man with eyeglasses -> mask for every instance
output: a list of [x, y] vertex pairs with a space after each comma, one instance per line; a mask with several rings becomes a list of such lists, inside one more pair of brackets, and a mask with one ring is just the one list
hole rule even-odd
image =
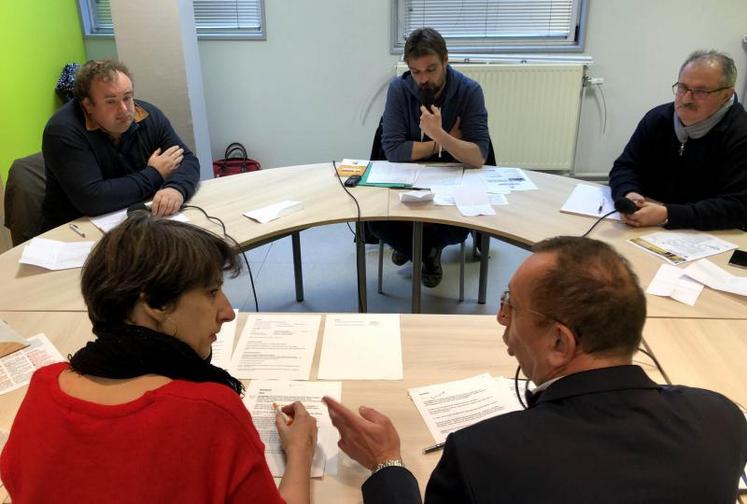
[[[497, 320], [504, 328], [503, 337], [508, 353], [516, 358], [522, 372], [538, 386], [528, 395], [527, 410], [500, 415], [448, 435], [442, 456], [426, 487], [425, 503], [532, 503], [559, 502], [589, 503], [634, 502], [679, 503], [733, 503], [736, 499], [738, 479], [747, 461], [747, 421], [735, 405], [720, 394], [702, 389], [655, 384], [632, 359], [640, 344], [646, 315], [645, 296], [628, 262], [609, 245], [589, 238], [557, 237], [535, 244], [534, 253], [517, 269], [502, 300]], [[330, 398], [325, 398], [333, 424], [340, 430], [340, 449], [373, 472], [361, 488], [365, 504], [421, 502], [418, 483], [403, 465], [398, 434], [388, 417], [371, 408], [361, 407], [358, 415]]]
[[723, 53], [711, 50], [693, 52], [680, 68], [678, 81], [673, 85], [674, 102], [655, 107], [644, 116], [610, 173], [610, 184], [614, 198], [626, 197], [634, 201], [639, 210], [622, 218], [632, 226], [663, 226], [670, 229], [691, 228], [703, 230], [735, 228], [744, 228], [747, 224], [747, 114], [735, 95], [736, 68], [733, 60]]

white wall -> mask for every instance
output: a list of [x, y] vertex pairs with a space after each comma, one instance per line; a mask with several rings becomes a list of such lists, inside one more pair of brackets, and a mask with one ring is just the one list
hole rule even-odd
[[[306, 2], [302, 0], [265, 1], [268, 30], [267, 41], [199, 41], [213, 156], [222, 158], [222, 151], [230, 141], [242, 141], [265, 168], [351, 157], [368, 157], [374, 131], [383, 110], [383, 88], [391, 77], [398, 57], [389, 53], [391, 4], [388, 0]], [[606, 174], [643, 114], [654, 105], [672, 100], [670, 85], [676, 80], [678, 67], [687, 54], [697, 48], [715, 48], [727, 51], [736, 60], [739, 73], [737, 89], [741, 100], [747, 59], [741, 41], [747, 30], [747, 1], [737, 0], [590, 0], [585, 53], [594, 58], [591, 74], [605, 79], [604, 89], [607, 105], [607, 131], [602, 134], [601, 99], [598, 91], [587, 91], [582, 113], [576, 172], [580, 174]], [[114, 53], [112, 43], [88, 40], [89, 56], [96, 57]]]

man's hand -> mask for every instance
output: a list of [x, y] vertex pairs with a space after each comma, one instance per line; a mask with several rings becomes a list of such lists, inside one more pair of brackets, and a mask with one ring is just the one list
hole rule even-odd
[[153, 198], [151, 209], [152, 214], [159, 217], [172, 215], [180, 209], [184, 201], [182, 194], [177, 190], [173, 188], [167, 187], [156, 192]]
[[625, 195], [625, 197], [633, 201], [639, 207], [643, 206], [645, 202], [645, 197], [640, 194], [636, 192], [630, 192]]
[[158, 171], [164, 180], [179, 166], [183, 159], [184, 150], [176, 144], [162, 152], [161, 153], [161, 148], [156, 149], [150, 157], [147, 164]]
[[[668, 212], [666, 207], [658, 203], [643, 201], [642, 203], [636, 202], [639, 208], [639, 210], [632, 214], [628, 215], [622, 215], [623, 221], [628, 225], [635, 227], [641, 227], [661, 225], [668, 219]], [[632, 199], [629, 195], [625, 197]]]
[[431, 112], [425, 106], [421, 106], [420, 128], [423, 133], [435, 141], [442, 133], [445, 133], [442, 128], [442, 120], [440, 110], [437, 106], [431, 106]]
[[283, 407], [276, 414], [275, 422], [282, 445], [285, 452], [288, 457], [299, 457], [304, 458], [308, 457], [309, 465], [313, 456], [315, 450], [317, 439], [317, 422], [315, 418], [309, 414], [301, 402], [297, 401]]
[[372, 471], [377, 465], [388, 460], [401, 459], [400, 446], [400, 440], [396, 430], [389, 418], [373, 409], [362, 406], [359, 409], [360, 416], [356, 416], [353, 412], [333, 399], [325, 396], [323, 400], [327, 406], [332, 423], [339, 431], [341, 438], [338, 445], [346, 454]]

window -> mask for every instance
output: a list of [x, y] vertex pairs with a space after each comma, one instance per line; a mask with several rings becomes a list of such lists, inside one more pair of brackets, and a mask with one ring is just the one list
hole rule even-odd
[[437, 30], [444, 36], [450, 53], [467, 54], [518, 52], [538, 52], [581, 51], [583, 47], [583, 31], [588, 0], [393, 0], [393, 53], [402, 53], [407, 36], [416, 28], [429, 26]]
[[[264, 0], [193, 0], [194, 12], [197, 35], [201, 39], [252, 39], [265, 40]], [[82, 18], [86, 35], [101, 36], [113, 36], [113, 29], [110, 4], [110, 0], [79, 0]]]

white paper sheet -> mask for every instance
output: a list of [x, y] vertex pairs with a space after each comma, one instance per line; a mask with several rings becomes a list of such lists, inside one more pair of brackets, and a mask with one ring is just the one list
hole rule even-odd
[[94, 244], [93, 241], [70, 242], [70, 243], [42, 238], [34, 237], [24, 248], [19, 263], [33, 265], [52, 270], [59, 270], [79, 268], [82, 267]]
[[489, 198], [485, 188], [478, 185], [464, 185], [455, 189], [454, 194], [455, 203], [457, 208], [463, 216], [470, 217], [484, 215], [495, 215], [495, 211], [490, 204]]
[[326, 406], [320, 401], [325, 394], [341, 402], [341, 382], [317, 382], [266, 380], [252, 380], [243, 401], [252, 416], [253, 421], [265, 446], [265, 456], [272, 475], [281, 478], [285, 469], [285, 458], [275, 424], [275, 411], [272, 405], [284, 406], [297, 400], [302, 402], [309, 413], [316, 418], [318, 427], [317, 446], [313, 457], [311, 477], [320, 477], [326, 474], [336, 474], [340, 452], [337, 443], [339, 439], [338, 431], [332, 426]]
[[[431, 189], [434, 194], [433, 204], [440, 206], [456, 206], [454, 192], [457, 186], [436, 186], [431, 188]], [[488, 193], [489, 202], [491, 206], [502, 205], [507, 205], [508, 201], [504, 194], [498, 194]]]
[[414, 191], [399, 192], [399, 198], [400, 202], [405, 203], [426, 203], [434, 200], [434, 193], [430, 191], [418, 190], [412, 190]]
[[401, 184], [410, 186], [414, 185], [419, 169], [424, 168], [425, 165], [414, 163], [394, 163], [386, 161], [372, 161], [366, 182], [368, 183]]
[[488, 192], [493, 193], [504, 193], [506, 190], [511, 191], [516, 191], [537, 190], [537, 186], [532, 181], [524, 170], [514, 167], [506, 167], [484, 166], [478, 171], [488, 186]]
[[[127, 216], [127, 209], [122, 209], [117, 211], [89, 218], [92, 224], [98, 228], [104, 233], [108, 232], [115, 227], [126, 220]], [[181, 212], [177, 212], [176, 214], [166, 217], [167, 219], [182, 222], [188, 222], [189, 220], [185, 214]], [[146, 206], [150, 207], [152, 203], [147, 203]]]
[[303, 210], [304, 207], [303, 202], [292, 200], [286, 200], [271, 205], [245, 212], [243, 215], [259, 222], [263, 224], [274, 220], [280, 217]]
[[325, 322], [323, 342], [318, 373], [318, 379], [363, 380], [402, 380], [403, 374], [399, 314], [341, 314], [333, 315], [327, 314]]
[[0, 320], [0, 358], [28, 346], [28, 341], [18, 333], [8, 324], [2, 320]]
[[216, 335], [217, 339], [212, 345], [212, 351], [211, 364], [227, 370], [229, 369], [235, 340], [239, 310], [234, 308], [235, 318], [231, 321], [223, 323], [220, 332]]
[[249, 314], [238, 344], [233, 354], [229, 371], [234, 376], [241, 379], [255, 379], [259, 378], [270, 379], [308, 380], [315, 350], [321, 315], [293, 314], [272, 315], [256, 314]]
[[[614, 202], [611, 196], [611, 190], [609, 186], [594, 186], [586, 184], [577, 184], [573, 191], [560, 209], [561, 212], [589, 216], [598, 218], [614, 210]], [[606, 217], [608, 219], [621, 220], [621, 215], [617, 212]]]
[[499, 386], [499, 382], [486, 373], [471, 378], [409, 389], [408, 393], [424, 420], [436, 443], [444, 442], [448, 434], [486, 419], [502, 414], [522, 409], [515, 396], [507, 386]]
[[733, 275], [706, 259], [702, 259], [684, 268], [684, 273], [691, 278], [706, 285], [710, 288], [744, 296], [747, 296], [747, 277], [741, 277]]
[[649, 285], [646, 292], [653, 295], [666, 297], [670, 297], [678, 301], [689, 305], [694, 306], [699, 296], [703, 289], [703, 285], [685, 276], [684, 270], [667, 264], [661, 265], [654, 278]]
[[65, 359], [44, 334], [39, 334], [28, 339], [29, 346], [0, 359], [0, 395], [5, 394], [28, 384], [34, 371], [42, 367], [53, 363], [66, 361]]
[[735, 244], [720, 239], [712, 235], [696, 231], [685, 232], [662, 231], [628, 240], [629, 242], [658, 257], [674, 265], [714, 255], [737, 248]]
[[414, 185], [423, 188], [430, 188], [435, 185], [440, 186], [444, 185], [449, 186], [456, 186], [461, 184], [464, 169], [460, 166], [422, 166], [418, 171]]

